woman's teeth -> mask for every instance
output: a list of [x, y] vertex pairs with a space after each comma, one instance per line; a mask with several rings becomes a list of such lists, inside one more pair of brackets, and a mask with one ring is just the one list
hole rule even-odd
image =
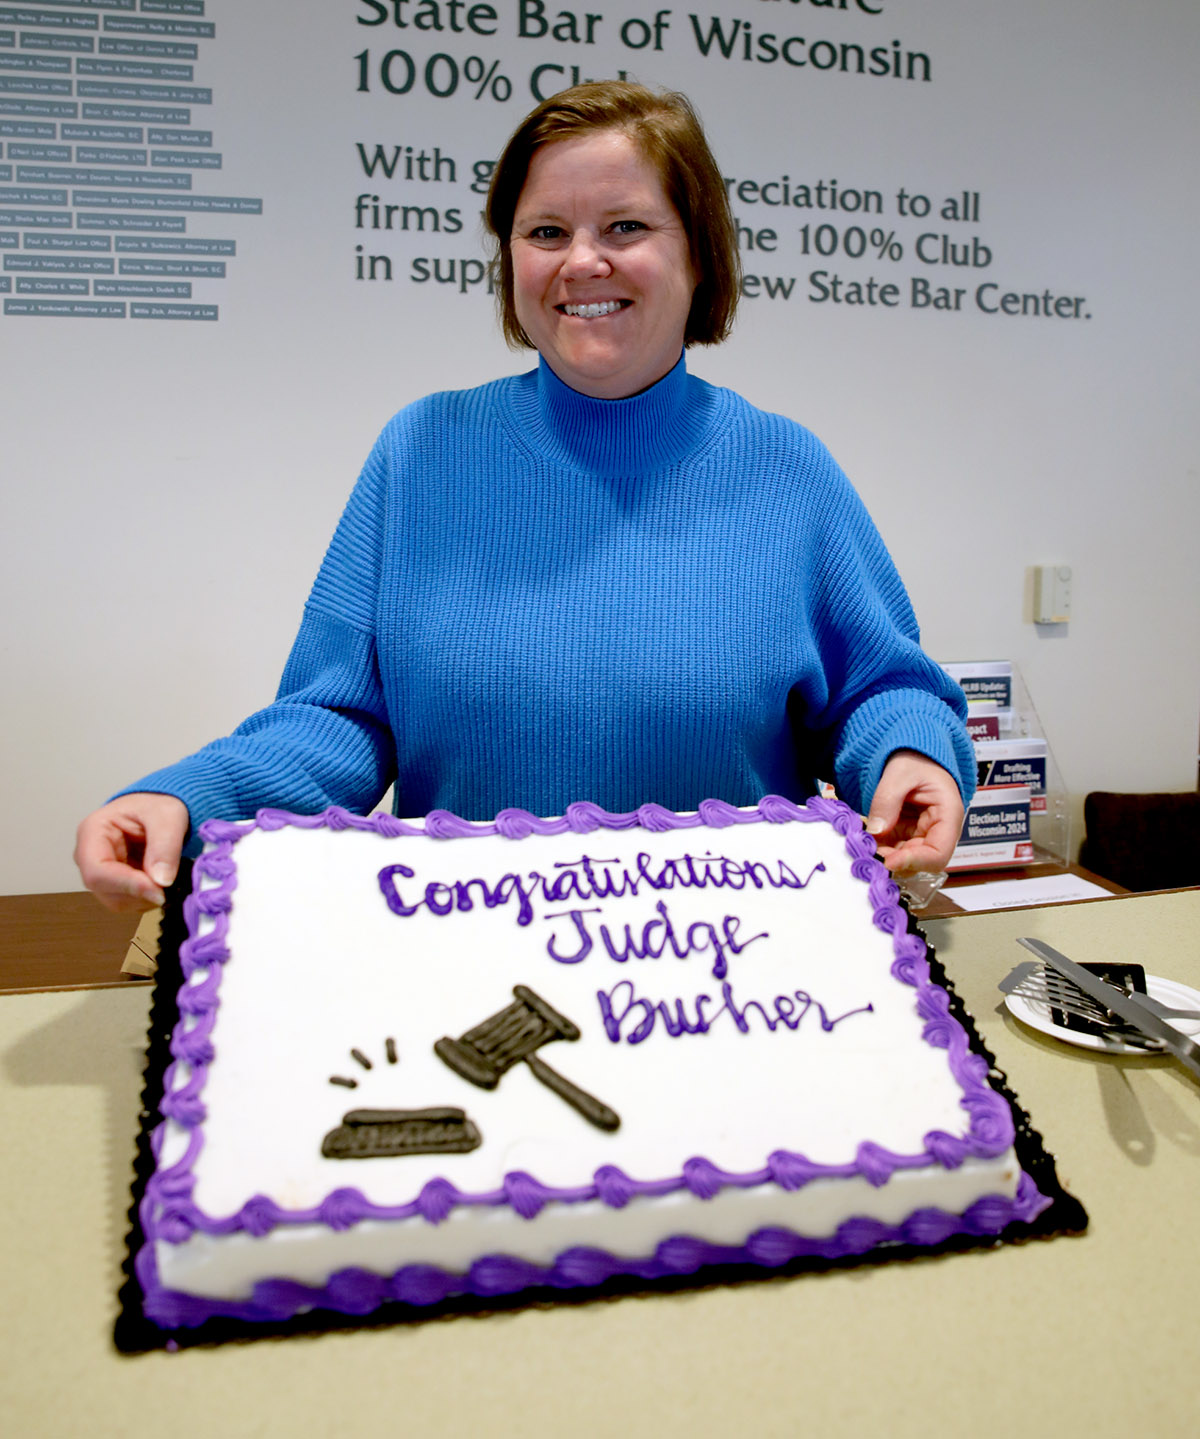
[[608, 301], [581, 305], [569, 304], [562, 306], [563, 313], [569, 316], [585, 318], [596, 318], [613, 313], [624, 307], [624, 301]]

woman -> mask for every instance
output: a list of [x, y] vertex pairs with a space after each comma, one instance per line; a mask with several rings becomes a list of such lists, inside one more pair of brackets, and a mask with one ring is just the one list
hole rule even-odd
[[621, 812], [648, 801], [687, 811], [709, 796], [749, 805], [769, 791], [804, 797], [822, 775], [864, 813], [890, 869], [942, 868], [952, 851], [974, 780], [961, 693], [920, 650], [911, 606], [880, 539], [845, 477], [811, 433], [687, 374], [684, 347], [721, 341], [732, 324], [739, 282], [736, 236], [721, 177], [687, 100], [612, 81], [569, 89], [536, 108], [510, 140], [493, 176], [486, 216], [498, 247], [497, 280], [505, 338], [540, 351], [538, 369], [470, 391], [434, 395], [401, 411], [383, 431], [353, 492], [315, 584], [275, 702], [228, 737], [131, 788], [82, 823], [75, 855], [85, 881], [110, 908], [159, 904], [191, 828], [207, 816], [246, 817], [263, 805], [313, 813], [335, 803], [365, 813], [394, 780], [400, 814], [441, 808], [478, 820], [512, 805], [549, 815], [582, 798]]

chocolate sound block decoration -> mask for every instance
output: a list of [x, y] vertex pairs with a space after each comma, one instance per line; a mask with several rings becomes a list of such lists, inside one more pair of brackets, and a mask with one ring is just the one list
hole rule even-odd
[[451, 1107], [411, 1110], [357, 1109], [345, 1114], [341, 1125], [324, 1136], [321, 1152], [324, 1157], [336, 1159], [363, 1159], [433, 1153], [464, 1153], [479, 1147], [482, 1139], [479, 1130], [462, 1109]]
[[543, 1045], [558, 1039], [573, 1041], [580, 1038], [580, 1029], [525, 985], [515, 985], [513, 991], [515, 1002], [456, 1039], [445, 1037], [434, 1043], [435, 1053], [461, 1077], [482, 1088], [495, 1089], [504, 1073], [518, 1063], [525, 1062], [539, 1081], [578, 1111], [588, 1122], [605, 1131], [615, 1131], [621, 1123], [615, 1111], [556, 1072], [533, 1052]]

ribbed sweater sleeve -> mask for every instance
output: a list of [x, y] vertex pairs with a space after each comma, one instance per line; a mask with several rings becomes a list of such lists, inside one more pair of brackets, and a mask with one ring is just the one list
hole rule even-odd
[[962, 722], [967, 708], [961, 690], [921, 649], [918, 625], [907, 594], [885, 546], [860, 499], [832, 458], [826, 456], [825, 503], [814, 518], [812, 544], [816, 555], [808, 601], [813, 640], [820, 661], [805, 690], [804, 728], [811, 733], [820, 772], [835, 779], [840, 797], [865, 814], [887, 758], [898, 749], [913, 749], [933, 759], [957, 779], [965, 802], [974, 794], [974, 752]]

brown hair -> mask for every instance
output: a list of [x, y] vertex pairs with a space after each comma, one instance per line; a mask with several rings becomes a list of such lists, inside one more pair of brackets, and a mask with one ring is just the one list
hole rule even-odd
[[496, 245], [493, 274], [503, 335], [512, 348], [534, 348], [516, 316], [510, 239], [514, 216], [534, 153], [548, 143], [606, 130], [626, 132], [657, 171], [688, 237], [693, 269], [698, 278], [685, 330], [684, 345], [719, 343], [730, 334], [740, 293], [741, 269], [735, 226], [723, 180], [692, 105], [683, 94], [656, 91], [620, 80], [581, 84], [551, 96], [528, 115], [510, 138], [492, 174], [484, 217]]

